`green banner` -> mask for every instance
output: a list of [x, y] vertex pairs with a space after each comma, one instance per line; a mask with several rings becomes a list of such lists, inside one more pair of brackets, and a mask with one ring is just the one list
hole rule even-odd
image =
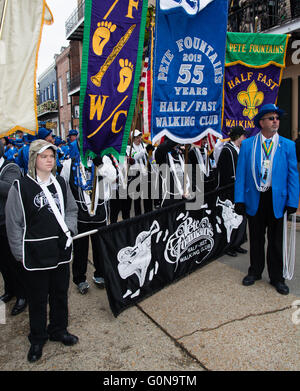
[[260, 67], [269, 64], [274, 64], [285, 68], [285, 54], [289, 35], [277, 34], [245, 33], [234, 33], [228, 32], [227, 34], [226, 51], [225, 66], [237, 64], [238, 63], [250, 66]]
[[83, 45], [80, 97], [80, 149], [82, 160], [85, 164], [88, 156], [103, 155], [111, 152], [117, 157], [126, 155], [126, 149], [136, 102], [137, 91], [139, 86], [145, 29], [148, 0], [140, 0], [136, 2], [104, 0], [85, 0], [85, 15]]

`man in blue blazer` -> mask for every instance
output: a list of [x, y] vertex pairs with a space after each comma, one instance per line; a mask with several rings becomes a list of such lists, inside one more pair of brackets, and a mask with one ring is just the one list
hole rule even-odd
[[253, 284], [261, 278], [265, 263], [265, 233], [267, 229], [268, 248], [266, 258], [270, 282], [279, 293], [287, 295], [289, 291], [283, 276], [283, 217], [286, 210], [288, 215], [296, 212], [299, 200], [299, 177], [297, 166], [295, 143], [277, 134], [283, 111], [273, 104], [263, 105], [254, 119], [254, 124], [262, 130], [258, 134], [243, 141], [241, 147], [238, 159], [235, 187], [235, 208], [237, 213], [242, 214], [246, 213], [248, 219], [250, 246], [250, 265], [247, 276], [243, 280], [243, 285], [248, 286]]

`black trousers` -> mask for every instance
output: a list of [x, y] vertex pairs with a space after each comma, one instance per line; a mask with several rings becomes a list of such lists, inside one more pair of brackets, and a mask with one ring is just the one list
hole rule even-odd
[[[147, 189], [147, 193], [145, 195], [142, 191], [142, 194], [136, 199], [134, 199], [134, 216], [138, 216], [142, 214], [142, 203], [144, 208], [144, 213], [152, 212], [153, 208], [153, 201], [151, 198], [151, 180], [149, 183], [149, 174], [148, 177], [143, 176], [144, 180], [147, 181], [146, 185]], [[141, 191], [141, 187], [139, 183], [137, 187], [137, 192], [140, 193]]]
[[282, 247], [283, 241], [283, 218], [276, 219], [273, 212], [272, 191], [270, 188], [268, 191], [260, 194], [259, 208], [255, 216], [251, 216], [247, 215], [249, 227], [250, 245], [250, 265], [248, 274], [260, 277], [264, 269], [265, 263], [265, 237], [266, 231], [268, 241], [266, 259], [269, 276], [271, 283], [284, 282], [283, 273], [283, 251]]
[[152, 199], [148, 199], [138, 198], [134, 200], [134, 210], [135, 216], [138, 216], [142, 214], [142, 204], [143, 202], [144, 209], [144, 213], [147, 213], [152, 211], [153, 209], [153, 201]]
[[21, 273], [23, 268], [21, 262], [16, 261], [12, 253], [9, 245], [5, 227], [5, 225], [0, 225], [0, 246], [1, 250], [0, 263], [0, 271], [2, 275], [4, 282], [4, 293], [8, 293], [13, 295], [17, 298], [25, 298], [25, 289]]
[[[29, 313], [30, 333], [28, 337], [31, 344], [44, 344], [47, 340], [49, 335], [58, 336], [66, 332], [68, 324], [68, 291], [70, 275], [69, 263], [60, 265], [54, 269], [38, 271], [29, 271], [23, 270], [26, 291], [29, 307]], [[49, 324], [47, 328], [47, 305], [49, 299]]]
[[[93, 257], [93, 262], [95, 269], [94, 273], [94, 277], [104, 277], [102, 257], [100, 246], [100, 238], [99, 233], [95, 233], [95, 234], [78, 239], [73, 240], [73, 261], [72, 266], [73, 282], [77, 285], [82, 282], [86, 281], [86, 276], [88, 260], [89, 244], [89, 238], [91, 238], [92, 249]], [[78, 222], [78, 233], [86, 232], [100, 227], [104, 225], [104, 223], [95, 224], [85, 223]]]
[[118, 219], [119, 212], [121, 211], [122, 213], [122, 219], [125, 220], [130, 218], [130, 212], [132, 200], [130, 197], [126, 198], [119, 198], [118, 191], [116, 195], [117, 198], [111, 199], [110, 200], [110, 223], [116, 223]]

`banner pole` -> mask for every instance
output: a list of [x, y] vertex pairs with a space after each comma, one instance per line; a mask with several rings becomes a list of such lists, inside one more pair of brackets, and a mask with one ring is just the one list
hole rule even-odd
[[1, 20], [0, 27], [0, 40], [1, 40], [3, 28], [5, 17], [7, 6], [8, 0], [5, 0], [4, 4], [3, 9]]
[[78, 234], [72, 238], [74, 240], [87, 236], [91, 235], [98, 232], [98, 229], [94, 229], [94, 230], [89, 231]]
[[94, 168], [95, 168], [94, 173], [93, 181], [92, 196], [91, 211], [93, 214], [95, 207], [95, 197], [97, 181], [97, 176], [98, 166], [95, 165]]
[[2, 36], [3, 29], [5, 17], [8, 0], [5, 0], [5, 4], [4, 2], [1, 18], [0, 25], [0, 64], [4, 65], [6, 62], [6, 49], [5, 42], [1, 40]]
[[254, 33], [258, 32], [257, 31], [258, 21], [259, 20], [258, 16], [255, 16], [255, 22]]
[[[133, 138], [136, 124], [138, 111], [139, 101], [140, 103], [141, 90], [139, 86], [139, 92], [135, 108], [133, 121], [132, 121], [130, 133], [130, 146], [129, 157], [131, 157], [132, 150], [133, 144]], [[127, 164], [126, 177], [126, 182], [128, 178], [129, 169], [131, 165]]]
[[188, 156], [188, 150], [189, 144], [185, 144], [185, 157], [184, 174], [184, 194], [183, 194], [185, 197], [186, 193], [186, 188], [187, 176], [187, 172]]

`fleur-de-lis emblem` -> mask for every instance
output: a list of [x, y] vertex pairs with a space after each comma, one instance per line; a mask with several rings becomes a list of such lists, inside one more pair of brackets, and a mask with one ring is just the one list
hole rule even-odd
[[248, 117], [250, 120], [254, 118], [258, 112], [257, 106], [261, 105], [264, 99], [264, 94], [262, 91], [258, 91], [257, 85], [256, 85], [255, 81], [252, 81], [249, 86], [248, 85], [247, 91], [241, 91], [237, 96], [238, 101], [244, 106], [246, 106], [246, 107], [243, 111], [243, 115]]

